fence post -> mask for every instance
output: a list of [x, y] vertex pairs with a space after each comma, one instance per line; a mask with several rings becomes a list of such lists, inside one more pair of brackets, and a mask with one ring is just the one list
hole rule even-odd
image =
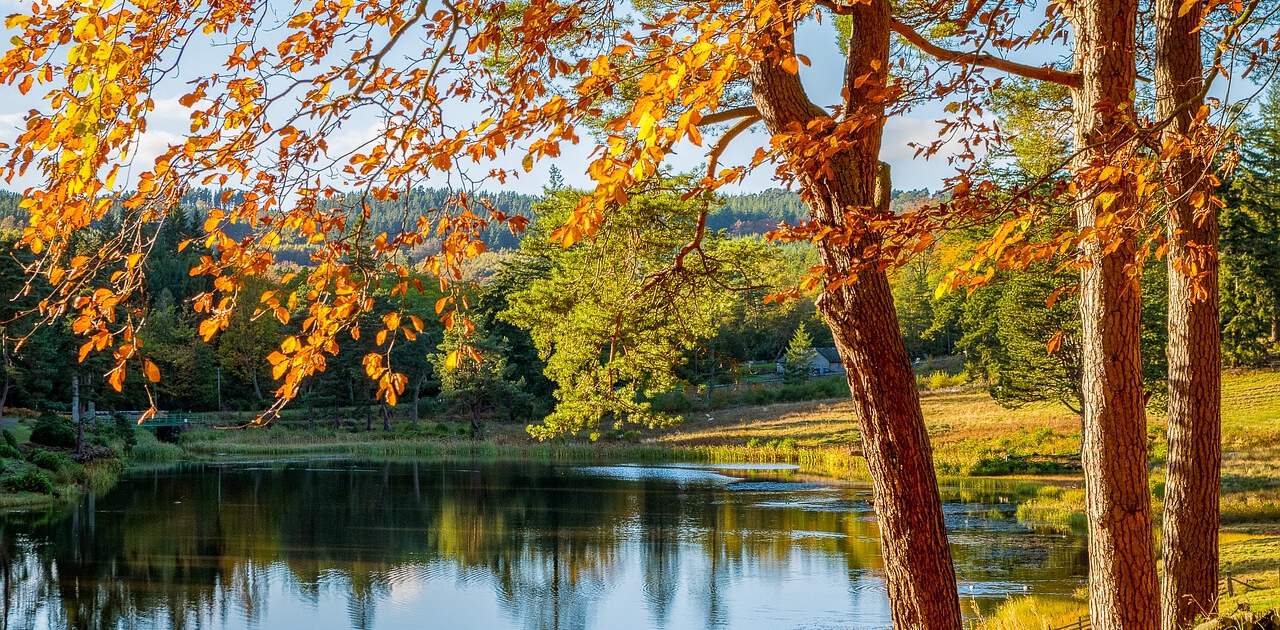
[[1228, 574], [1226, 578], [1227, 591], [1228, 597], [1234, 597], [1234, 586], [1232, 577]]

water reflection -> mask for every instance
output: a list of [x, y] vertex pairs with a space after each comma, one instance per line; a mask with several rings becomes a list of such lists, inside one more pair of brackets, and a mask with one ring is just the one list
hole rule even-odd
[[[11, 514], [0, 517], [0, 564], [3, 581], [3, 628], [529, 628], [882, 628], [889, 624], [873, 513], [863, 491], [796, 480], [792, 471], [691, 468], [581, 467], [500, 463], [397, 463], [331, 462], [186, 467], [129, 477], [106, 495], [60, 513]], [[1007, 486], [990, 484], [960, 488], [945, 508], [964, 596], [989, 609], [1010, 593], [1068, 594], [1080, 584], [1085, 562], [1080, 540], [1027, 530], [1016, 523]]]

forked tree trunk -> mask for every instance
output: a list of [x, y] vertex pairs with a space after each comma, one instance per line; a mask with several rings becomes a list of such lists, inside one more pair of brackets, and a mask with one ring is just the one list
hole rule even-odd
[[[904, 347], [886, 274], [878, 270], [863, 271], [857, 282], [824, 292], [818, 306], [831, 329], [847, 375], [871, 479], [894, 627], [903, 629], [959, 630], [961, 615], [932, 457], [912, 369]], [[866, 121], [852, 147], [833, 157], [822, 175], [805, 168], [796, 168], [813, 218], [824, 225], [843, 226], [846, 210], [887, 212], [888, 181], [883, 182], [885, 204], [879, 205], [876, 184], [884, 113], [883, 96], [888, 63], [890, 6], [887, 0], [852, 3], [852, 31], [845, 79], [849, 113]], [[828, 115], [809, 101], [797, 76], [781, 68], [776, 57], [753, 64], [750, 78], [755, 105], [771, 133], [778, 134]], [[820, 243], [821, 256], [831, 275], [840, 276], [858, 267], [855, 258], [875, 239], [870, 237], [853, 244]], [[792, 53], [792, 32], [768, 33], [783, 55]], [[871, 80], [857, 80], [870, 72]]]
[[[1217, 610], [1219, 499], [1221, 456], [1221, 344], [1219, 324], [1218, 225], [1216, 209], [1208, 200], [1207, 161], [1189, 151], [1174, 154], [1165, 164], [1167, 208], [1168, 252], [1168, 452], [1163, 521], [1163, 576], [1161, 588], [1161, 613], [1165, 630], [1179, 630], [1191, 626], [1197, 616], [1209, 616]], [[1179, 0], [1155, 0], [1157, 119], [1170, 121], [1162, 136], [1166, 147], [1189, 143], [1195, 115], [1203, 104], [1200, 22], [1202, 4], [1196, 1], [1184, 14]]]
[[[1133, 239], [1125, 234], [1119, 243], [1103, 243], [1091, 238], [1082, 246], [1086, 264], [1081, 272], [1083, 438], [1082, 461], [1086, 484], [1089, 566], [1089, 602], [1092, 627], [1098, 630], [1148, 630], [1159, 627], [1159, 612], [1152, 535], [1140, 345], [1141, 298]], [[1136, 0], [1087, 0], [1073, 5], [1070, 16], [1074, 27], [1076, 68], [1082, 76], [1081, 87], [1073, 90], [1078, 170], [1110, 164], [1132, 139], [1134, 129], [1133, 96], [1136, 75], [1135, 56]], [[1094, 227], [1103, 202], [1086, 187], [1076, 208], [1081, 228]], [[1133, 206], [1132, 184], [1110, 185], [1109, 192], [1118, 193], [1108, 208], [1115, 213]]]

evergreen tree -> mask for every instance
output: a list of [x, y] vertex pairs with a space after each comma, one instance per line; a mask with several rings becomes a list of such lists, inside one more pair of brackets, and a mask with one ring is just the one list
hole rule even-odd
[[1221, 311], [1224, 359], [1232, 365], [1259, 365], [1274, 353], [1280, 332], [1280, 86], [1272, 86], [1256, 118], [1247, 123], [1242, 130], [1241, 164], [1224, 194], [1226, 206], [1221, 213]]
[[[521, 388], [521, 381], [513, 375], [505, 356], [505, 341], [488, 335], [482, 330], [476, 329], [467, 340], [458, 329], [447, 330], [436, 354], [432, 355], [432, 363], [439, 378], [441, 399], [453, 412], [461, 414], [470, 424], [473, 438], [482, 437], [484, 417], [503, 416], [509, 420], [514, 418], [517, 412], [527, 406], [527, 396]], [[465, 341], [477, 350], [476, 357], [456, 353]]]
[[789, 384], [804, 382], [809, 376], [811, 362], [816, 358], [817, 354], [813, 347], [811, 338], [803, 325], [797, 328], [788, 345], [784, 358], [784, 381]]

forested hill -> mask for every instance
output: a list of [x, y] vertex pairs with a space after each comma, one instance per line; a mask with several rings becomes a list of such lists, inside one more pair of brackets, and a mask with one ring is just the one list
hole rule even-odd
[[[760, 235], [774, 229], [781, 222], [794, 223], [806, 217], [807, 210], [796, 193], [775, 187], [761, 192], [726, 195], [722, 206], [713, 213], [709, 220], [709, 227], [737, 236]], [[391, 202], [372, 202], [371, 228], [374, 233], [385, 232], [393, 234], [415, 225], [418, 210], [443, 206], [450, 192], [442, 188], [417, 188], [406, 198]], [[505, 191], [487, 195], [497, 208], [509, 214], [532, 216], [532, 206], [541, 198], [535, 195]], [[0, 190], [0, 230], [17, 229], [25, 220], [25, 213], [17, 207], [22, 196], [18, 193]], [[183, 196], [183, 206], [194, 212], [194, 219], [200, 220], [208, 208], [216, 206], [221, 191], [201, 188], [193, 190]], [[924, 189], [907, 191], [893, 191], [893, 206], [896, 212], [936, 198]], [[519, 239], [504, 228], [496, 229], [486, 238], [492, 249], [511, 249], [518, 245]], [[347, 205], [357, 206], [353, 198]]]
[[[708, 219], [708, 227], [717, 230], [724, 230], [733, 235], [750, 235], [763, 234], [777, 227], [780, 222], [795, 223], [807, 217], [808, 211], [796, 193], [779, 187], [760, 192], [724, 196], [724, 204]], [[925, 189], [904, 191], [896, 190], [892, 193], [891, 206], [895, 212], [901, 212], [923, 203], [938, 198]]]

